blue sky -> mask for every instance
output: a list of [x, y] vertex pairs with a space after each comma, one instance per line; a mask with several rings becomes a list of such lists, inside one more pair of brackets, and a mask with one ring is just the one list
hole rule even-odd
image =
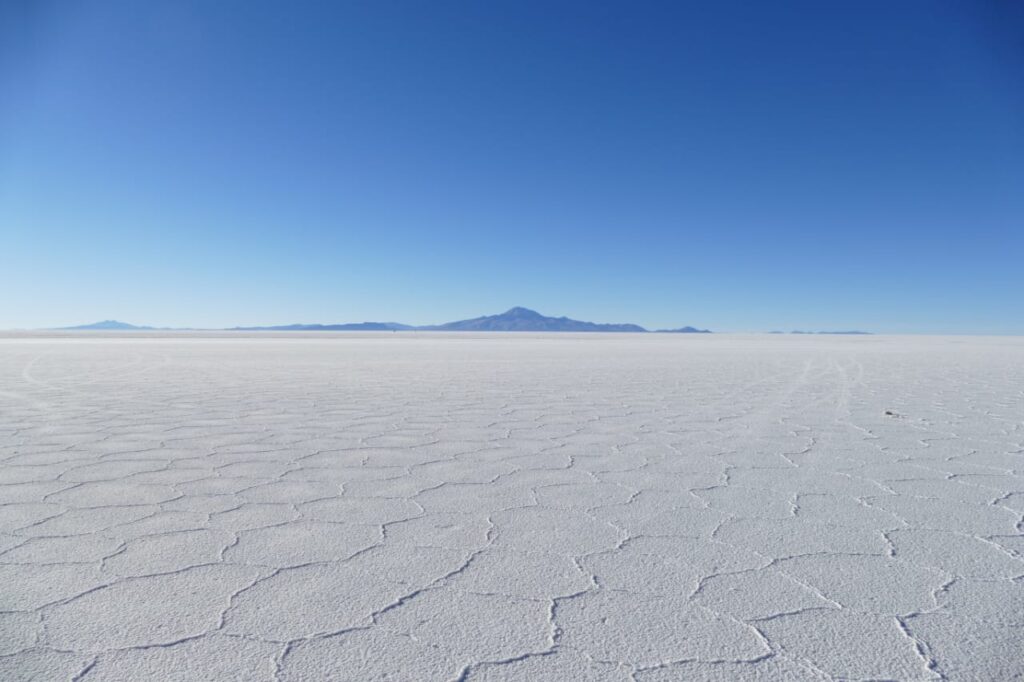
[[881, 332], [1024, 333], [1024, 14], [1011, 3], [947, 2], [381, 2], [13, 2], [0, 3], [0, 328], [55, 326], [115, 318], [142, 324], [204, 326], [378, 320], [433, 323], [527, 306], [548, 314], [657, 327], [691, 324], [724, 330], [861, 328]]

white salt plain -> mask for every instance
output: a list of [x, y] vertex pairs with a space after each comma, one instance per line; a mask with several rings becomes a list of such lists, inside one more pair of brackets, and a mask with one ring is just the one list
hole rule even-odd
[[1024, 338], [461, 334], [183, 334], [6, 334], [0, 341], [0, 679], [7, 680], [675, 680], [1011, 680], [1024, 675]]

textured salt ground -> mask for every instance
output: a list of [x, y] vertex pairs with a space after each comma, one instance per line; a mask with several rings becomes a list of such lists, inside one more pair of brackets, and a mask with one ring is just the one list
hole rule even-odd
[[305, 335], [10, 335], [0, 339], [0, 680], [770, 680], [789, 679], [1010, 680], [1024, 674], [1024, 339], [966, 338], [469, 334]]

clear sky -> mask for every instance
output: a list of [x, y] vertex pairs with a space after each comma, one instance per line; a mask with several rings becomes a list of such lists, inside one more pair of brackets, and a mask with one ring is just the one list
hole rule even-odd
[[1024, 3], [932, 0], [824, 2], [377, 2], [130, 1], [62, 2], [0, 1], [0, 328], [58, 326], [113, 318], [144, 325], [205, 326], [377, 320], [432, 324], [526, 305], [547, 314], [658, 327], [692, 324], [717, 330], [864, 329], [880, 332], [1024, 333]]

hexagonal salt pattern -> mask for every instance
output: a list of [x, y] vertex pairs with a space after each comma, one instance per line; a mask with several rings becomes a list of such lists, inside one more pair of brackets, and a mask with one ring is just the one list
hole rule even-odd
[[531, 334], [184, 334], [0, 336], [0, 680], [391, 680], [656, 681], [682, 680], [1011, 680], [1024, 674], [1024, 399], [1024, 343], [1021, 339]]

